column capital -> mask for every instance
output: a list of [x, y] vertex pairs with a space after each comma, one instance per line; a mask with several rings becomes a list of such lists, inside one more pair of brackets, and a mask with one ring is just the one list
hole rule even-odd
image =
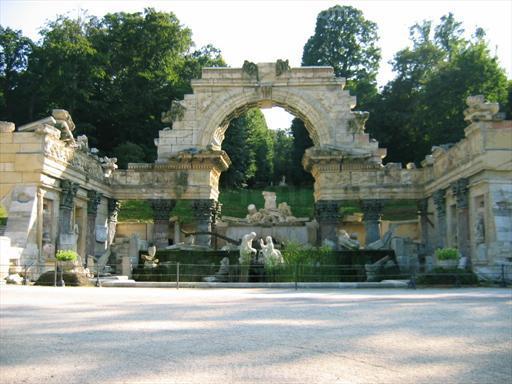
[[72, 209], [74, 206], [74, 199], [76, 195], [78, 190], [79, 184], [65, 179], [60, 181], [60, 186], [62, 191], [60, 201], [60, 207], [63, 208]]
[[385, 201], [381, 199], [366, 199], [361, 201], [360, 205], [364, 215], [363, 218], [364, 221], [376, 220], [380, 220], [382, 215], [382, 211], [384, 206]]
[[456, 199], [457, 207], [462, 209], [468, 207], [469, 187], [469, 178], [461, 178], [451, 184], [452, 192]]
[[445, 190], [441, 189], [436, 191], [432, 195], [434, 203], [436, 207], [436, 210], [439, 216], [444, 216], [446, 213], [446, 203]]
[[340, 217], [339, 209], [341, 204], [335, 200], [318, 200], [315, 204], [315, 215], [318, 219], [318, 221], [338, 221]]
[[213, 222], [215, 221], [218, 215], [220, 215], [221, 204], [216, 201], [217, 200], [211, 199], [196, 199], [192, 201], [191, 206], [193, 213], [194, 217], [198, 220]]
[[95, 215], [97, 214], [98, 204], [99, 206], [101, 200], [102, 194], [98, 192], [93, 190], [89, 190], [87, 193], [88, 200], [87, 205], [87, 211], [88, 215]]
[[420, 216], [424, 216], [428, 215], [428, 198], [423, 198], [416, 201], [418, 214]]
[[168, 221], [170, 217], [170, 213], [174, 208], [176, 204], [176, 200], [168, 199], [151, 199], [150, 204], [153, 211], [153, 217], [155, 221], [157, 220]]

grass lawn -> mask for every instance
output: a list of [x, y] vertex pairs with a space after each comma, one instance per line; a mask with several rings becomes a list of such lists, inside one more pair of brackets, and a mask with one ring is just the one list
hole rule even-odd
[[[222, 214], [226, 216], [239, 217], [245, 217], [247, 213], [247, 206], [252, 203], [256, 205], [258, 209], [264, 207], [264, 200], [262, 194], [263, 190], [276, 192], [277, 196], [277, 203], [286, 202], [290, 205], [293, 214], [297, 217], [308, 217], [312, 218], [314, 215], [314, 201], [312, 188], [298, 187], [291, 187], [269, 187], [262, 189], [222, 190], [220, 194], [220, 202], [223, 204], [222, 209]], [[147, 201], [122, 201], [122, 205], [119, 217], [119, 221], [129, 221], [148, 222], [152, 221], [152, 209]], [[384, 219], [389, 220], [407, 220], [416, 218], [416, 205], [414, 201], [400, 200], [387, 203], [384, 208]], [[171, 214], [173, 216], [178, 216], [182, 222], [187, 223], [192, 222], [193, 218], [189, 203], [183, 200], [178, 202]], [[347, 213], [360, 212], [357, 201], [348, 201], [343, 206], [341, 210]]]

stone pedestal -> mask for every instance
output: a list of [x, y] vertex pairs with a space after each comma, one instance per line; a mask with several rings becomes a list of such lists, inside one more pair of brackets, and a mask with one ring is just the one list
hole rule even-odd
[[336, 227], [339, 221], [340, 217], [339, 211], [340, 205], [339, 201], [329, 200], [320, 200], [315, 203], [315, 214], [318, 225], [319, 234], [318, 239], [320, 244], [327, 240], [337, 245], [337, 240]]
[[86, 244], [86, 254], [84, 258], [87, 268], [87, 256], [95, 256], [96, 237], [95, 234], [97, 211], [101, 198], [102, 194], [98, 192], [94, 191], [88, 191], [87, 216]]
[[[210, 199], [197, 199], [192, 201], [191, 207], [193, 212], [193, 214], [196, 219], [196, 232], [212, 232], [212, 224], [214, 224], [217, 218], [220, 207], [217, 201]], [[211, 246], [211, 235], [207, 234], [199, 234], [201, 235], [196, 235], [195, 240], [196, 245]]]
[[366, 245], [371, 243], [380, 239], [380, 224], [384, 202], [383, 200], [371, 199], [366, 200], [361, 200], [361, 207], [363, 211], [363, 219], [365, 228], [366, 236]]
[[169, 222], [170, 214], [172, 210], [176, 204], [176, 200], [164, 199], [154, 199], [150, 201], [153, 212], [154, 225], [153, 226], [153, 242], [157, 249], [163, 249], [169, 245]]
[[452, 192], [456, 200], [457, 208], [457, 246], [462, 257], [466, 257], [468, 262], [468, 267], [470, 263], [469, 217], [468, 207], [469, 193], [469, 180], [466, 178], [461, 178], [451, 185]]
[[434, 203], [436, 207], [437, 219], [437, 245], [436, 243], [437, 248], [444, 248], [446, 243], [446, 234], [447, 230], [446, 217], [446, 205], [445, 190], [439, 190], [433, 193], [433, 197]]

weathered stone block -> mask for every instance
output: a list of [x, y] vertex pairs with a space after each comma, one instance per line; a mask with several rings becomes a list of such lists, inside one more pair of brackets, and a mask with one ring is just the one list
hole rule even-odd
[[43, 157], [42, 154], [17, 154], [15, 161], [15, 165], [16, 171], [31, 171], [38, 170], [42, 169], [42, 161]]
[[37, 153], [42, 152], [43, 148], [43, 146], [42, 142], [37, 142], [39, 143], [21, 143], [20, 146], [20, 153]]
[[8, 143], [0, 142], [0, 153], [2, 157], [5, 154], [11, 153], [15, 153], [19, 152], [20, 148], [20, 144], [15, 144], [11, 142]]
[[38, 134], [34, 132], [16, 132], [13, 136], [13, 143], [19, 143], [19, 144], [23, 143], [27, 144], [32, 143], [41, 143], [42, 141], [42, 137]]
[[[4, 162], [0, 163], [0, 172], [10, 172], [14, 171], [14, 163], [11, 162], [7, 163]], [[2, 159], [3, 161], [3, 158]]]
[[1, 177], [2, 184], [3, 183], [18, 183], [22, 181], [22, 174], [18, 172], [2, 172]]

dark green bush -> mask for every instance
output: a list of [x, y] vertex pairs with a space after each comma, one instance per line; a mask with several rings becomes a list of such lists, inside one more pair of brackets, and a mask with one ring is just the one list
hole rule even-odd
[[454, 269], [434, 268], [431, 272], [422, 274], [417, 277], [417, 284], [430, 285], [473, 285], [478, 284], [478, 278], [473, 272], [465, 270], [458, 269]]
[[[68, 271], [63, 272], [63, 279], [67, 287], [68, 286], [91, 286], [93, 285], [90, 281], [85, 274], [81, 274], [75, 273]], [[54, 286], [54, 271], [49, 271], [42, 274], [35, 283], [35, 285], [48, 286]], [[57, 282], [60, 281], [60, 271], [57, 275]]]

